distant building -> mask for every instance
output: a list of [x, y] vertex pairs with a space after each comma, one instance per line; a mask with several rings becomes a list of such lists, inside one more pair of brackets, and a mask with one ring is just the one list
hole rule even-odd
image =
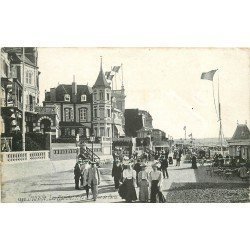
[[229, 152], [230, 156], [237, 156], [243, 159], [245, 159], [250, 160], [250, 132], [248, 126], [245, 124], [238, 124], [234, 133], [231, 139], [227, 140], [227, 141], [229, 145]]
[[163, 131], [159, 129], [152, 129], [151, 138], [153, 141], [157, 142], [161, 141], [166, 140], [166, 133]]
[[78, 84], [74, 81], [70, 84], [58, 84], [58, 86], [45, 93], [45, 100], [43, 103], [44, 108], [38, 106], [37, 110], [39, 115], [36, 127], [36, 132], [50, 131], [55, 138], [74, 138], [78, 135], [82, 138], [87, 139], [93, 132], [96, 138], [106, 137], [110, 140], [112, 137], [117, 138], [125, 135], [124, 130], [125, 119], [124, 118], [123, 110], [125, 110], [125, 92], [124, 87], [120, 90], [111, 90], [110, 84], [105, 77], [101, 63], [100, 71], [92, 88], [87, 85]]
[[89, 137], [91, 132], [92, 124], [92, 89], [87, 85], [78, 85], [74, 80], [71, 84], [60, 84], [55, 88], [51, 88], [50, 91], [45, 93], [45, 100], [43, 103], [44, 108], [38, 109], [40, 110], [39, 115], [37, 126], [42, 131], [46, 123], [47, 125], [47, 131], [51, 131], [55, 137], [76, 137], [77, 134], [84, 137]]
[[147, 136], [151, 131], [153, 129], [152, 120], [153, 120], [152, 117], [149, 112], [143, 110], [135, 109], [125, 109], [125, 130], [126, 136], [129, 136], [143, 138]]

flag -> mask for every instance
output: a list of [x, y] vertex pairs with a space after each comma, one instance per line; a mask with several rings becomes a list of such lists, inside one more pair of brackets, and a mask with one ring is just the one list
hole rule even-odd
[[183, 130], [186, 130], [186, 126], [184, 126]]
[[105, 73], [105, 77], [108, 79], [111, 73], [111, 71], [106, 71]]
[[115, 75], [111, 75], [111, 73], [107, 79], [110, 80], [112, 80], [114, 76]]
[[213, 81], [214, 74], [215, 74], [218, 69], [214, 70], [210, 70], [212, 71], [202, 73], [201, 78], [201, 79]]
[[187, 136], [192, 137], [192, 133]]
[[120, 66], [114, 66], [112, 69], [112, 71], [118, 73], [118, 72], [120, 68]]

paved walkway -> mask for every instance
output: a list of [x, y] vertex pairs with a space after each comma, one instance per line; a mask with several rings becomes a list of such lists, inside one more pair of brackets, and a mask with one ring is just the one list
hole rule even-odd
[[[54, 162], [42, 162], [30, 164], [21, 164], [9, 166], [5, 166], [2, 170], [3, 177], [2, 188], [2, 202], [93, 202], [90, 200], [86, 200], [86, 195], [84, 190], [74, 190], [74, 176], [73, 171], [74, 163], [73, 159], [68, 161]], [[172, 183], [185, 183], [206, 182], [217, 183], [226, 182], [231, 183], [235, 180], [224, 180], [217, 177], [211, 177], [207, 175], [204, 167], [196, 170], [191, 169], [191, 164], [186, 164], [182, 162], [180, 167], [170, 165], [168, 169], [169, 179], [164, 179], [163, 184], [163, 192], [166, 196]], [[104, 168], [100, 168], [101, 176], [101, 184], [99, 187], [99, 191], [98, 202], [123, 202], [123, 200], [119, 197], [118, 192], [114, 190], [114, 184], [113, 179], [111, 176], [111, 165]], [[149, 163], [146, 171], [151, 171], [151, 163]], [[136, 188], [138, 194], [138, 188]], [[239, 180], [234, 181], [238, 182]]]

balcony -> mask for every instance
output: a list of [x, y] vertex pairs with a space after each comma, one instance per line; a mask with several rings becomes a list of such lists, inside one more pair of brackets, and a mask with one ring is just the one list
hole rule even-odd
[[7, 107], [16, 108], [20, 110], [24, 109], [23, 108], [23, 104], [21, 102], [14, 100], [10, 100], [12, 101], [2, 101], [2, 108]]
[[46, 107], [36, 106], [35, 108], [35, 112], [39, 113], [40, 114], [57, 114], [58, 112], [58, 110], [54, 107]]

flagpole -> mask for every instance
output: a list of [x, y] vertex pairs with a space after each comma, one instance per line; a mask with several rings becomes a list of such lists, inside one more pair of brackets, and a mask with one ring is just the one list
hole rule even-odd
[[222, 128], [221, 115], [221, 111], [220, 96], [219, 75], [218, 73], [218, 101], [219, 117], [219, 141], [221, 148], [221, 152], [224, 157], [223, 145], [222, 140]]
[[25, 49], [23, 46], [22, 51], [22, 62], [23, 60], [22, 76], [23, 92], [22, 98], [23, 100], [23, 106], [22, 123], [22, 150], [25, 151], [25, 135], [26, 131], [25, 116], [25, 97], [26, 99], [25, 92], [25, 75], [24, 77], [25, 71], [25, 62], [24, 64], [25, 56]]
[[121, 67], [122, 79], [122, 87], [123, 85], [123, 64], [121, 62]]

